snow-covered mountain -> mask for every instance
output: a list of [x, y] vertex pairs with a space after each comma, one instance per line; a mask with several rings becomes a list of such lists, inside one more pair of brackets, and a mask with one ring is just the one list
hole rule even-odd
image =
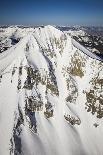
[[69, 35], [51, 26], [44, 26], [46, 27], [32, 28], [26, 28], [21, 31], [21, 29], [15, 27], [14, 29], [8, 28], [8, 35], [7, 32], [2, 33], [8, 37], [15, 36], [17, 42], [11, 46], [5, 51], [0, 54], [0, 155], [103, 155], [103, 62], [101, 58], [92, 53], [81, 45]]

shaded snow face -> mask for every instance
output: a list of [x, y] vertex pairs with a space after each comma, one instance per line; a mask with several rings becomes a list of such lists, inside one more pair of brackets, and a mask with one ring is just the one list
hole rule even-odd
[[[102, 154], [103, 150], [103, 124], [102, 126], [103, 116], [103, 66], [102, 59], [92, 54], [69, 36], [51, 26], [47, 26], [43, 28], [37, 28], [34, 30], [29, 30], [25, 33], [25, 37], [22, 36], [18, 28], [18, 32], [23, 38], [15, 45], [0, 55], [0, 126], [0, 154], [5, 155], [51, 155], [91, 155], [91, 154], [95, 155]], [[32, 32], [28, 36], [28, 31]]]

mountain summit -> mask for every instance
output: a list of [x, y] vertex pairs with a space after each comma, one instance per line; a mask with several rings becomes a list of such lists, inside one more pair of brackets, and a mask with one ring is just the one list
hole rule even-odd
[[52, 26], [46, 26], [33, 29], [34, 28], [26, 28], [22, 29], [17, 27], [11, 28], [10, 27], [3, 33], [16, 42], [7, 50], [6, 50], [0, 54], [0, 155], [72, 155], [102, 155], [103, 151], [103, 123], [102, 125], [103, 117], [103, 63], [102, 59], [89, 51], [77, 42], [75, 39]]

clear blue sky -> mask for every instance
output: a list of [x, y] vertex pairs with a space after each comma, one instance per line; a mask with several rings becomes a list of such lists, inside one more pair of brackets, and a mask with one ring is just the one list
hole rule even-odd
[[10, 24], [10, 25], [14, 24], [33, 25], [39, 25], [43, 24], [45, 25], [49, 24], [56, 25], [103, 25], [103, 0], [0, 0], [0, 24]]

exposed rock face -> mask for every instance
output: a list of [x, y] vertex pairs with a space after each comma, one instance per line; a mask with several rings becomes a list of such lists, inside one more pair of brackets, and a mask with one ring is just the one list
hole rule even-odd
[[103, 117], [103, 66], [102, 59], [81, 47], [76, 41], [73, 41], [71, 37], [51, 26], [47, 26], [42, 28], [37, 28], [28, 35], [28, 31], [22, 36], [23, 38], [15, 45], [0, 55], [0, 99], [1, 97], [0, 106], [0, 154], [3, 155], [64, 155], [92, 155], [90, 154], [97, 155], [103, 153], [103, 123], [102, 125]]

